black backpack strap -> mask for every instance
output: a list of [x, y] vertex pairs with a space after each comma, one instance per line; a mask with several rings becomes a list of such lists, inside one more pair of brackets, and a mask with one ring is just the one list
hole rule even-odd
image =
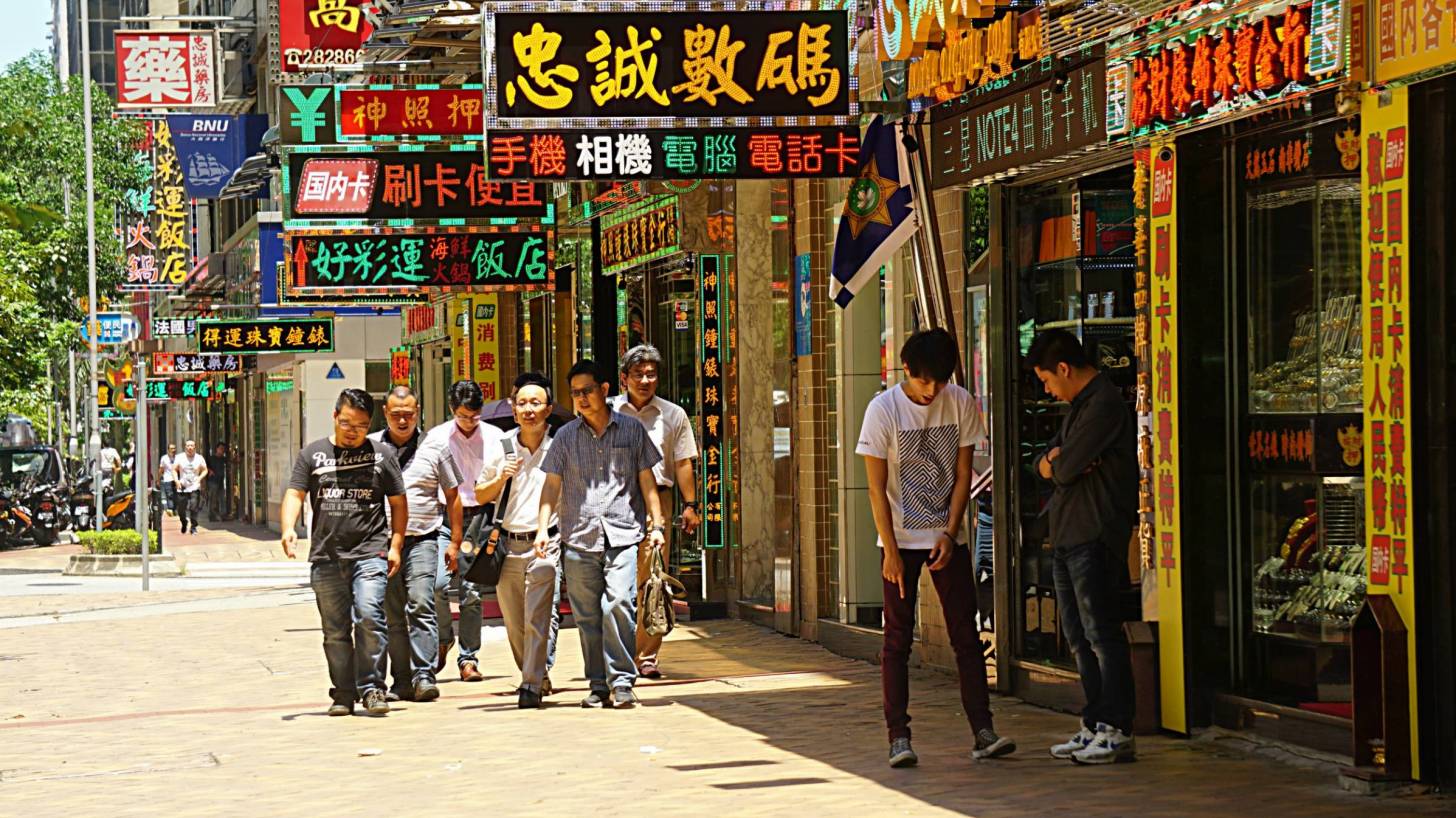
[[[493, 525], [501, 521], [505, 514], [510, 496], [513, 479], [512, 477], [506, 483], [498, 500], [493, 509], [492, 520]], [[514, 454], [515, 449], [509, 436], [505, 436], [500, 440], [506, 456], [508, 457]]]

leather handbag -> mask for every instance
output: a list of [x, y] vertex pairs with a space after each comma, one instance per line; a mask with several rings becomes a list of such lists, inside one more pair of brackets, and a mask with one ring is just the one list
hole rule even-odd
[[[476, 549], [475, 559], [464, 569], [463, 579], [479, 586], [494, 586], [499, 582], [507, 555], [504, 539], [504, 531], [501, 521], [508, 506], [513, 479], [506, 482], [499, 497], [489, 510], [476, 515], [468, 526], [463, 539], [475, 545]], [[515, 452], [510, 438], [502, 438], [502, 445], [508, 458]]]

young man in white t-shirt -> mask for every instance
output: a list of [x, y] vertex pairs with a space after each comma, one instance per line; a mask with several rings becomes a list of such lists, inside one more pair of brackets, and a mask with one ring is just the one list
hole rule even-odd
[[919, 578], [928, 565], [957, 662], [962, 704], [974, 735], [974, 759], [996, 758], [1015, 751], [1015, 743], [994, 733], [985, 665], [976, 623], [977, 604], [974, 572], [963, 524], [973, 478], [972, 455], [975, 444], [986, 435], [983, 421], [974, 400], [964, 388], [949, 383], [959, 355], [956, 342], [947, 330], [938, 328], [912, 334], [900, 351], [906, 380], [872, 399], [867, 409], [856, 451], [865, 458], [871, 506], [882, 552], [884, 600], [884, 642], [881, 659], [884, 708], [891, 747], [889, 761], [892, 767], [911, 767], [919, 761], [910, 743], [908, 662], [912, 646]]

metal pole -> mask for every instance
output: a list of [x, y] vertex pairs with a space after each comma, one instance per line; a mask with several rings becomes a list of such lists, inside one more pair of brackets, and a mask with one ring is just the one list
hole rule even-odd
[[[88, 328], [93, 342], [99, 335], [97, 328], [97, 284], [94, 170], [94, 141], [92, 119], [92, 91], [89, 1], [79, 2], [81, 15], [81, 53], [83, 88], [83, 127], [85, 163], [88, 270]], [[97, 343], [88, 343], [91, 376], [88, 384], [90, 427], [89, 450], [93, 466], [93, 491], [96, 505], [94, 518], [95, 530], [102, 531], [104, 521], [104, 496], [100, 459], [101, 441], [99, 422], [99, 398], [96, 380], [99, 374]]]
[[137, 514], [137, 529], [141, 538], [142, 560], [142, 591], [148, 591], [150, 578], [149, 559], [150, 548], [149, 535], [150, 530], [149, 487], [148, 475], [151, 458], [149, 447], [148, 406], [146, 395], [146, 356], [138, 342], [135, 368], [136, 384], [135, 433], [134, 454], [135, 465], [133, 490]]
[[69, 91], [70, 65], [70, 53], [68, 7], [69, 3], [65, 0], [55, 3], [56, 14], [54, 34], [58, 48], [58, 63], [57, 67], [62, 92]]
[[78, 441], [76, 433], [77, 429], [77, 386], [75, 365], [76, 361], [76, 353], [73, 345], [68, 351], [68, 374], [70, 386], [68, 395], [69, 401], [67, 457], [75, 457]]
[[[912, 239], [918, 264], [917, 284], [922, 290], [923, 303], [922, 310], [931, 317], [924, 322], [926, 327], [942, 327], [958, 338], [954, 316], [950, 303], [949, 286], [939, 241], [938, 219], [929, 187], [930, 178], [928, 157], [919, 133], [911, 133], [910, 128], [919, 128], [910, 118], [901, 120], [905, 142], [911, 155], [909, 159], [912, 193], [920, 219], [919, 227]], [[963, 362], [958, 357], [953, 375], [955, 384], [966, 384]]]

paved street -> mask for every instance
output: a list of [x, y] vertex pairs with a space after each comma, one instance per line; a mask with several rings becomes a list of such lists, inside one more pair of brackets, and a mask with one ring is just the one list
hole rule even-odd
[[1141, 764], [1084, 770], [1046, 757], [1045, 746], [1068, 731], [1070, 718], [1003, 698], [995, 701], [999, 728], [1019, 740], [1022, 752], [1002, 762], [971, 763], [952, 683], [941, 674], [919, 676], [913, 705], [921, 768], [896, 771], [885, 767], [877, 668], [741, 622], [697, 622], [672, 634], [664, 654], [670, 679], [638, 688], [645, 706], [629, 712], [583, 711], [574, 705], [584, 692], [575, 630], [563, 630], [557, 693], [542, 712], [516, 711], [511, 660], [498, 626], [487, 626], [483, 684], [465, 685], [448, 669], [436, 704], [403, 704], [385, 719], [325, 717], [327, 681], [311, 593], [294, 589], [0, 598], [0, 626], [6, 625], [0, 655], [6, 681], [0, 709], [0, 816], [317, 816], [470, 814], [584, 815], [611, 803], [613, 813], [753, 815], [1130, 815], [1397, 815], [1450, 813], [1452, 802], [1431, 798], [1373, 799], [1343, 794], [1330, 775], [1232, 751], [1217, 742], [1143, 738]]

